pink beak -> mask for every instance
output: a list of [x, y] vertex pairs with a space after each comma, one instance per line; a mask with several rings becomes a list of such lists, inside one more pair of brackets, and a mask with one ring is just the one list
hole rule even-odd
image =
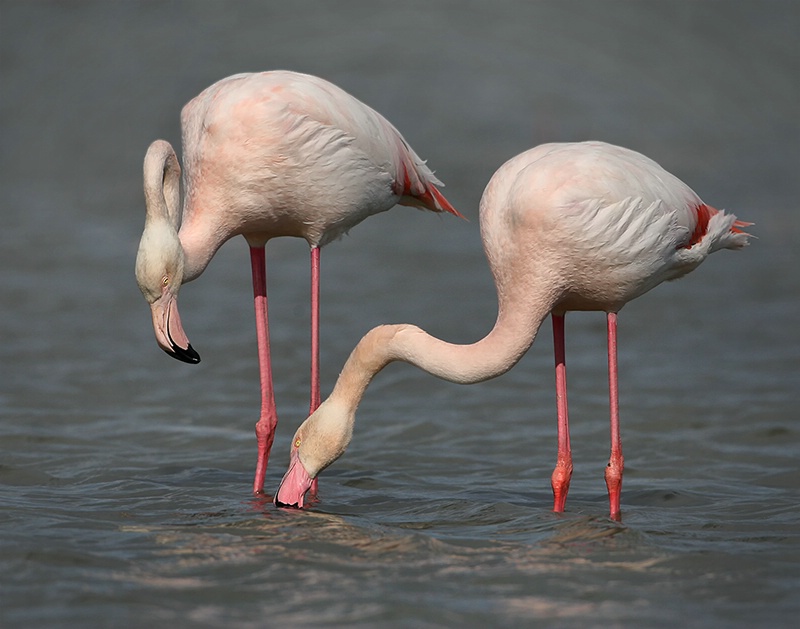
[[178, 311], [176, 297], [166, 290], [163, 295], [151, 305], [151, 311], [156, 339], [160, 347], [167, 353], [173, 357], [184, 362], [195, 364], [200, 362], [200, 356], [191, 346], [182, 325]]
[[294, 449], [292, 453], [289, 467], [282, 480], [274, 499], [275, 505], [279, 507], [286, 507], [303, 508], [305, 495], [312, 485], [313, 480], [299, 459], [298, 449]]

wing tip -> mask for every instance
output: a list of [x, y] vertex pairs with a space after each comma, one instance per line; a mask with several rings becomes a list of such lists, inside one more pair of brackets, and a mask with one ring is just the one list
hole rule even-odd
[[444, 196], [437, 187], [432, 185], [427, 187], [426, 191], [432, 198], [439, 212], [440, 211], [444, 211], [466, 220], [466, 219]]

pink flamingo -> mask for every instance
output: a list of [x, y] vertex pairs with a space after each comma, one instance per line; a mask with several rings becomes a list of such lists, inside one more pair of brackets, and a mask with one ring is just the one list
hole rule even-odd
[[266, 285], [265, 245], [272, 237], [287, 236], [303, 237], [311, 247], [311, 413], [319, 404], [319, 279], [320, 247], [340, 237], [368, 216], [385, 211], [398, 203], [461, 216], [435, 187], [441, 183], [387, 119], [334, 85], [313, 76], [284, 71], [233, 75], [212, 85], [187, 104], [182, 112], [184, 202], [180, 209], [180, 163], [170, 144], [159, 139], [149, 147], [144, 161], [145, 225], [136, 262], [136, 280], [151, 309], [156, 339], [161, 348], [179, 360], [196, 364], [201, 358], [191, 346], [181, 324], [176, 302], [180, 285], [200, 276], [220, 246], [235, 235], [242, 234], [249, 244], [253, 280], [262, 402], [260, 417], [256, 425], [259, 452], [253, 492], [261, 493], [277, 420], [271, 374]]
[[638, 152], [600, 142], [541, 145], [508, 161], [492, 176], [480, 204], [480, 225], [485, 250], [496, 284], [500, 312], [493, 328], [482, 340], [470, 345], [455, 345], [436, 339], [413, 325], [391, 325], [376, 327], [363, 337], [348, 359], [329, 398], [301, 425], [294, 436], [289, 467], [274, 498], [277, 505], [302, 507], [306, 491], [318, 473], [342, 455], [351, 438], [358, 404], [371, 380], [388, 362], [406, 361], [444, 380], [467, 384], [486, 380], [507, 372], [529, 350], [545, 317], [552, 314], [555, 348], [558, 433], [558, 460], [552, 479], [555, 512], [564, 510], [572, 469], [567, 410], [567, 394], [564, 349], [564, 315], [573, 309], [607, 312], [611, 429], [611, 455], [605, 474], [612, 518], [619, 518], [623, 466], [618, 409], [617, 366], [617, 314], [624, 304], [663, 282], [684, 276], [719, 248], [739, 249], [747, 244], [748, 235], [740, 230], [748, 224], [703, 203], [689, 187]]

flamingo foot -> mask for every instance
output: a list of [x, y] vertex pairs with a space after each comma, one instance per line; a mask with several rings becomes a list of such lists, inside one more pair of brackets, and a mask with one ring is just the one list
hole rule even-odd
[[551, 477], [551, 482], [554, 498], [554, 504], [553, 511], [557, 513], [561, 513], [565, 510], [565, 506], [572, 474], [572, 466], [571, 462], [559, 461], [556, 466]]
[[620, 502], [622, 479], [624, 464], [624, 458], [620, 455], [616, 456], [612, 455], [605, 470], [605, 479], [608, 491], [610, 510], [610, 518], [617, 521], [621, 521], [621, 513]]

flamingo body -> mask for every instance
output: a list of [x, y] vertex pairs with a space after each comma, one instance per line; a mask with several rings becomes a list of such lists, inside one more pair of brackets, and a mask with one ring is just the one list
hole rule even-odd
[[223, 242], [242, 234], [250, 244], [261, 372], [262, 412], [257, 428], [260, 456], [253, 490], [260, 492], [276, 422], [269, 355], [264, 247], [269, 239], [284, 236], [305, 238], [312, 250], [312, 411], [318, 403], [318, 334], [319, 248], [337, 238], [370, 215], [385, 211], [398, 203], [461, 216], [438, 191], [439, 181], [385, 118], [339, 88], [319, 78], [291, 71], [233, 75], [210, 86], [185, 106], [181, 116], [183, 148], [183, 203], [181, 207], [179, 184], [181, 169], [174, 151], [167, 141], [157, 140], [149, 147], [144, 163], [144, 183], [147, 215], [136, 263], [136, 275], [141, 291], [151, 306], [156, 339], [164, 351], [185, 362], [200, 361], [182, 327], [177, 307], [179, 286], [200, 276]]
[[277, 71], [257, 74], [237, 74], [212, 85], [185, 106], [181, 116], [183, 133], [185, 198], [181, 234], [190, 263], [186, 282], [200, 274], [215, 251], [225, 240], [241, 233], [252, 243], [265, 242], [273, 237], [290, 236], [305, 238], [311, 247], [320, 247], [336, 239], [367, 217], [387, 210], [398, 203], [458, 214], [434, 186], [442, 184], [386, 119], [333, 84], [316, 77], [291, 72]]
[[356, 409], [370, 381], [387, 363], [401, 359], [445, 380], [467, 384], [493, 378], [509, 370], [531, 346], [545, 317], [552, 314], [555, 340], [559, 454], [553, 478], [554, 510], [563, 510], [572, 469], [567, 416], [563, 318], [568, 310], [595, 310], [607, 312], [609, 328], [609, 376], [612, 431], [612, 454], [606, 474], [612, 517], [619, 515], [619, 495], [623, 464], [619, 437], [616, 362], [616, 313], [628, 302], [664, 281], [679, 278], [697, 267], [709, 254], [721, 248], [739, 249], [747, 244], [746, 224], [705, 204], [688, 186], [646, 157], [634, 151], [598, 142], [541, 145], [508, 161], [491, 178], [480, 203], [480, 222], [484, 247], [496, 284], [499, 305], [497, 321], [487, 336], [472, 345], [454, 345], [435, 338], [412, 325], [381, 326], [370, 331], [353, 350], [329, 398], [299, 428], [294, 438], [290, 466], [275, 497], [276, 504], [302, 507], [305, 491], [319, 471], [341, 456], [351, 438]]
[[677, 279], [694, 269], [712, 252], [720, 248], [741, 246], [747, 239], [734, 225], [736, 219], [707, 206], [688, 186], [645, 156], [624, 148], [597, 142], [572, 144], [546, 144], [530, 150], [508, 161], [499, 169], [487, 187], [481, 203], [481, 225], [485, 249], [500, 290], [505, 290], [506, 275], [512, 270], [520, 285], [535, 284], [531, 289], [540, 290], [539, 276], [558, 291], [558, 299], [551, 310], [561, 313], [572, 310], [618, 311], [623, 305], [666, 280]]

